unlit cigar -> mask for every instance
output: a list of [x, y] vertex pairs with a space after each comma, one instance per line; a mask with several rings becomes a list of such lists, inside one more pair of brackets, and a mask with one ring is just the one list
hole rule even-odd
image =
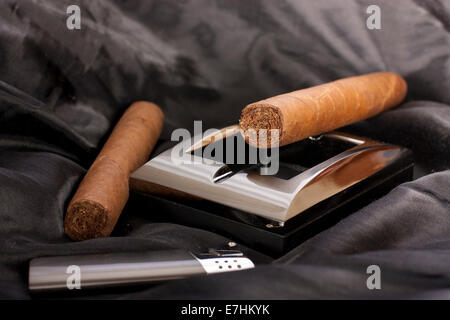
[[129, 193], [129, 175], [146, 162], [160, 135], [163, 124], [164, 116], [159, 107], [152, 103], [141, 101], [133, 104], [127, 109], [119, 121], [99, 154], [80, 184], [68, 207], [64, 224], [66, 234], [72, 239], [78, 241], [101, 237], [106, 237], [110, 235], [128, 199]]
[[[396, 73], [386, 72], [382, 72], [346, 78], [321, 85], [276, 96], [250, 104], [243, 109], [240, 120], [241, 132], [248, 143], [256, 147], [282, 146], [350, 124], [373, 116], [397, 105], [404, 99], [407, 89], [407, 85], [404, 79]], [[261, 129], [270, 130], [278, 130], [278, 135], [273, 136], [278, 141], [272, 141], [270, 133], [260, 136]], [[252, 129], [256, 134], [248, 134]]]

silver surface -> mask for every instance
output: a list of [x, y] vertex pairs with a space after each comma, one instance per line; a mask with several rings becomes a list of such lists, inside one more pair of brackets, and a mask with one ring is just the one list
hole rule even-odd
[[156, 282], [206, 273], [201, 264], [189, 252], [182, 250], [171, 250], [140, 253], [122, 253], [78, 256], [67, 256], [35, 258], [30, 262], [29, 271], [29, 290], [33, 292], [60, 290], [69, 290], [67, 282], [71, 273], [68, 272], [70, 266], [80, 267], [80, 277], [81, 289], [92, 288], [98, 288]]
[[[196, 275], [209, 274], [242, 270], [253, 268], [254, 264], [239, 251], [235, 250], [216, 250], [212, 249], [206, 254], [194, 254], [184, 250], [176, 250], [145, 252], [116, 253], [110, 254], [47, 257], [35, 258], [29, 262], [29, 291], [36, 293], [82, 289], [95, 289], [119, 286], [143, 284], [183, 278]], [[71, 287], [73, 276], [73, 267], [78, 268], [79, 280], [79, 288]]]
[[218, 258], [198, 259], [198, 260], [205, 270], [207, 274], [211, 274], [218, 273], [244, 270], [247, 269], [251, 269], [255, 267], [252, 261], [245, 257], [216, 257]]

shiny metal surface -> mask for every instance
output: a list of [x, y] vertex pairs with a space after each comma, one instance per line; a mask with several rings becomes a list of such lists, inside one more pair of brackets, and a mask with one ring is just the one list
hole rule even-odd
[[251, 269], [255, 267], [252, 261], [246, 257], [244, 255], [241, 251], [229, 249], [228, 250], [222, 249], [210, 249], [209, 254], [193, 254], [196, 258], [203, 267], [207, 274], [213, 274], [218, 273], [235, 271], [239, 271], [247, 269]]
[[212, 274], [226, 272], [237, 271], [254, 268], [253, 262], [249, 259], [245, 257], [218, 257], [213, 259], [209, 258], [210, 259], [198, 259], [199, 263], [203, 266], [207, 274]]
[[113, 286], [141, 284], [181, 278], [206, 273], [198, 259], [188, 252], [183, 250], [171, 250], [169, 251], [141, 252], [75, 256], [43, 257], [34, 259], [30, 262], [29, 271], [29, 291], [34, 292], [43, 292], [61, 290], [70, 290], [67, 282], [72, 280], [71, 276], [75, 268], [79, 268], [80, 284], [80, 289], [112, 287]]
[[[48, 257], [42, 257], [31, 260], [29, 266], [29, 290], [36, 293], [80, 289], [95, 289], [119, 286], [143, 284], [183, 278], [196, 275], [236, 271], [254, 268], [254, 264], [238, 250], [216, 250], [212, 249], [206, 254], [196, 254], [183, 250], [175, 250], [144, 252], [116, 253], [108, 254]], [[71, 287], [74, 276], [79, 276], [79, 288]], [[78, 271], [78, 275], [73, 272]]]
[[200, 139], [194, 138], [194, 141], [197, 141], [188, 148], [187, 152], [191, 152], [198, 149], [203, 147], [215, 141], [217, 141], [225, 138], [238, 132], [239, 132], [239, 126], [237, 125], [233, 125], [221, 129]]
[[[324, 133], [323, 137], [349, 142], [355, 146], [287, 180], [272, 176], [259, 175], [256, 171], [246, 170], [233, 174], [224, 169], [224, 163], [210, 161], [206, 163], [196, 155], [191, 155], [195, 161], [188, 163], [183, 163], [180, 157], [178, 164], [171, 160], [173, 156], [171, 148], [151, 160], [132, 174], [132, 178], [149, 182], [180, 191], [202, 198], [258, 215], [271, 220], [284, 222], [323, 200], [355, 184], [372, 175], [398, 158], [401, 152], [399, 147], [370, 140], [338, 132]], [[203, 146], [211, 141], [210, 136], [207, 140], [196, 145]], [[186, 150], [193, 146], [185, 145], [182, 149]]]

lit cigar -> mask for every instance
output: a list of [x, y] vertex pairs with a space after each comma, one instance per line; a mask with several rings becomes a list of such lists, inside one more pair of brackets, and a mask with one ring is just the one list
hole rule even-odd
[[133, 104], [128, 108], [119, 121], [99, 154], [82, 181], [68, 207], [64, 224], [66, 234], [72, 239], [78, 241], [100, 237], [106, 237], [110, 235], [128, 199], [129, 193], [129, 174], [145, 163], [158, 139], [162, 129], [164, 116], [159, 107], [152, 103], [141, 101]]
[[[342, 79], [321, 85], [276, 96], [250, 104], [244, 108], [241, 114], [240, 123], [241, 132], [249, 144], [260, 147], [281, 146], [295, 142], [311, 136], [317, 135], [373, 116], [397, 105], [404, 99], [407, 89], [407, 85], [403, 78], [397, 74], [389, 72], [381, 72]], [[271, 135], [267, 133], [261, 140], [259, 133], [261, 129], [270, 130], [278, 130], [277, 141], [271, 141]], [[244, 133], [252, 130], [256, 131], [255, 135]]]

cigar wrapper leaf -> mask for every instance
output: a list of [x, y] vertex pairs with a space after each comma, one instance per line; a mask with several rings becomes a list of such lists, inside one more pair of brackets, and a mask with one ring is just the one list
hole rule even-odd
[[[291, 92], [266, 99], [248, 105], [242, 111], [240, 121], [241, 132], [247, 142], [256, 147], [281, 146], [296, 142], [305, 138], [333, 130], [352, 123], [372, 117], [401, 103], [407, 93], [407, 85], [404, 79], [396, 73], [388, 72], [378, 72], [354, 77], [346, 78], [313, 87]], [[271, 141], [271, 136], [267, 133], [267, 138], [259, 136], [259, 129], [272, 130], [279, 130], [277, 141]], [[257, 135], [245, 134], [250, 130], [256, 131]]]

